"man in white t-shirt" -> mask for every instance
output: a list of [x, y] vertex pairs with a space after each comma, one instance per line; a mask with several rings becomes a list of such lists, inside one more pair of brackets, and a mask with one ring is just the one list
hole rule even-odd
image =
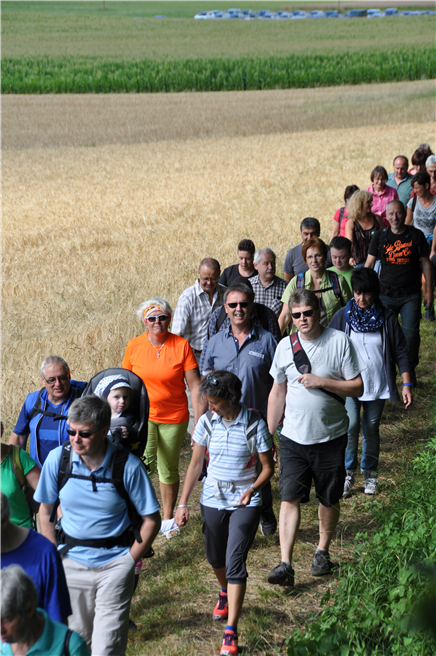
[[293, 336], [294, 346], [289, 338], [283, 339], [278, 345], [270, 372], [274, 380], [268, 403], [268, 428], [273, 435], [284, 412], [284, 422], [280, 440], [280, 475], [279, 482], [282, 501], [279, 520], [281, 553], [281, 563], [269, 573], [267, 579], [270, 584], [293, 585], [294, 571], [291, 566], [293, 549], [300, 521], [300, 504], [308, 501], [312, 478], [319, 503], [319, 543], [312, 563], [311, 574], [317, 576], [330, 573], [334, 567], [329, 558], [329, 548], [339, 517], [339, 501], [342, 495], [345, 478], [344, 457], [347, 440], [348, 417], [343, 396], [359, 396], [364, 392], [360, 372], [366, 368], [350, 339], [337, 331], [320, 326], [319, 300], [314, 292], [301, 288], [290, 294], [289, 307], [299, 333]]

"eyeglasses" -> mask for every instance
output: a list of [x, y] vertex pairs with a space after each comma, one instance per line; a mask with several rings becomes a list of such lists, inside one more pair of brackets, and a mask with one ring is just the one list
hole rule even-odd
[[199, 278], [201, 281], [211, 283], [216, 282], [220, 279], [218, 278], [211, 278], [199, 276]]
[[314, 310], [313, 309], [309, 309], [311, 310], [308, 310], [300, 312], [291, 313], [292, 318], [297, 319], [299, 319], [301, 316], [302, 315], [305, 317], [310, 317], [314, 314]]
[[221, 381], [216, 378], [211, 374], [208, 374], [206, 378], [206, 382], [213, 387], [218, 390], [227, 391], [225, 386], [223, 386]]
[[315, 254], [313, 255], [307, 256], [306, 259], [308, 261], [316, 260], [324, 258], [322, 254]]
[[68, 375], [62, 375], [60, 376], [55, 377], [47, 378], [49, 379], [44, 378], [45, 382], [49, 384], [54, 384], [56, 381], [63, 382], [67, 381], [69, 379]]
[[249, 302], [241, 302], [235, 303], [237, 302], [233, 302], [231, 303], [227, 303], [227, 306], [232, 309], [234, 309], [238, 307], [239, 306], [242, 308], [246, 308], [249, 306]]
[[157, 321], [161, 323], [162, 323], [168, 319], [168, 316], [166, 315], [157, 315], [159, 316], [154, 316], [148, 317], [147, 321], [151, 323], [153, 323]]
[[68, 436], [69, 435], [74, 437], [78, 434], [81, 438], [87, 439], [89, 438], [98, 432], [99, 432], [100, 429], [97, 430], [93, 432], [83, 431], [76, 431], [71, 429], [67, 429]]

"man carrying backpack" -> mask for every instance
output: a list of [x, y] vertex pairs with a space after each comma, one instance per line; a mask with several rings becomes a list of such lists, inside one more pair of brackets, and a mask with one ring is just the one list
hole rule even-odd
[[16, 444], [25, 450], [27, 441], [30, 433], [30, 456], [41, 468], [50, 451], [68, 440], [67, 423], [63, 417], [67, 414], [68, 409], [75, 399], [80, 397], [86, 383], [72, 380], [67, 362], [59, 356], [46, 356], [41, 366], [41, 376], [44, 387], [40, 390], [28, 394], [22, 408], [15, 428], [9, 439], [9, 444]]
[[[55, 527], [53, 522], [58, 496], [62, 511], [62, 526], [59, 535], [60, 552], [66, 554], [63, 561], [74, 614], [69, 618], [69, 627], [81, 634], [90, 648], [93, 656], [124, 656], [127, 642], [129, 610], [133, 589], [135, 564], [150, 547], [160, 527], [159, 505], [143, 464], [137, 457], [116, 446], [107, 438], [111, 417], [110, 407], [105, 399], [90, 394], [75, 401], [69, 409], [68, 420], [71, 446], [58, 447], [49, 454], [43, 467], [34, 499], [41, 503], [40, 515], [43, 534], [56, 544]], [[132, 525], [134, 517], [140, 515], [135, 534], [136, 539], [132, 539]]]

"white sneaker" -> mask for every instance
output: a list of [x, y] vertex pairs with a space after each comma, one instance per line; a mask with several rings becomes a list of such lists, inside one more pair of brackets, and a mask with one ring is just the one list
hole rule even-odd
[[355, 480], [354, 473], [350, 474], [347, 474], [345, 480], [344, 484], [343, 497], [346, 497], [350, 495], [352, 487], [354, 486]]
[[378, 484], [378, 479], [376, 478], [366, 478], [364, 482], [364, 492], [365, 494], [369, 494], [371, 495], [376, 493], [376, 491]]

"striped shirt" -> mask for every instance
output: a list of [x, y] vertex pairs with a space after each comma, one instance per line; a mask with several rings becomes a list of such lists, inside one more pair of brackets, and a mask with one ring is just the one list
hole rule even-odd
[[[226, 429], [221, 417], [213, 413], [211, 422], [213, 427], [209, 447], [209, 462], [208, 471], [214, 479], [221, 481], [236, 481], [243, 484], [235, 486], [235, 491], [222, 490], [222, 497], [219, 501], [215, 496], [214, 484], [207, 476], [204, 480], [201, 498], [201, 503], [207, 507], [220, 508], [237, 504], [242, 494], [252, 483], [257, 477], [255, 460], [248, 468], [247, 466], [253, 458], [247, 444], [245, 429], [248, 422], [248, 409], [242, 404], [240, 413], [234, 422]], [[268, 431], [264, 421], [260, 419], [256, 439], [257, 453], [263, 453], [269, 451], [272, 447], [272, 438]], [[204, 426], [205, 414], [199, 420], [192, 439], [201, 446], [207, 446], [207, 433]], [[250, 506], [261, 506], [261, 493], [257, 492], [250, 501]], [[244, 485], [243, 481], [248, 481]]]
[[194, 285], [182, 292], [176, 307], [173, 318], [171, 331], [174, 333], [183, 337], [188, 341], [193, 349], [201, 351], [207, 335], [207, 326], [211, 313], [217, 308], [223, 305], [226, 288], [219, 284], [214, 294], [212, 305], [210, 302], [209, 296], [201, 287], [197, 279]]

